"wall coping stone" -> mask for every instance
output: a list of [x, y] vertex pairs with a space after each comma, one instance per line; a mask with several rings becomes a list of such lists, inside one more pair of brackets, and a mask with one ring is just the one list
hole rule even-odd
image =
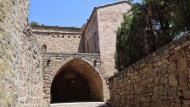
[[34, 34], [36, 34], [44, 36], [49, 36], [49, 34], [58, 35], [69, 35], [67, 34], [72, 35], [81, 35], [83, 33], [77, 32], [64, 32], [66, 33], [58, 32], [51, 32], [45, 31], [47, 32], [41, 31], [33, 31]]
[[74, 55], [87, 56], [100, 56], [100, 54], [98, 53], [63, 53], [59, 52], [61, 53], [55, 52], [47, 52], [43, 53], [43, 56], [56, 56], [54, 55], [59, 56], [73, 55], [74, 57]]
[[71, 27], [57, 26], [51, 26], [41, 25], [37, 25], [35, 26], [31, 26], [32, 29], [53, 29], [66, 30], [72, 30], [79, 31], [83, 28], [75, 27]]

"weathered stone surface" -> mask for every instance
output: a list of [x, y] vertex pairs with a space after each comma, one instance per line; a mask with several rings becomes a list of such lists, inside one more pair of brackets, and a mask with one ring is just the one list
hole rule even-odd
[[190, 99], [190, 90], [183, 90], [183, 93], [184, 99]]
[[[74, 59], [79, 59], [89, 64], [92, 68], [98, 71], [87, 76], [92, 80], [96, 80], [95, 73], [101, 76], [103, 87], [103, 93], [100, 97], [107, 101], [109, 97], [109, 91], [107, 86], [107, 82], [108, 77], [112, 76], [116, 71], [114, 67], [114, 59], [116, 36], [115, 32], [122, 21], [123, 13], [127, 11], [130, 7], [127, 3], [121, 2], [112, 5], [112, 4], [96, 8], [90, 20], [85, 29], [77, 29], [70, 31], [70, 28], [39, 26], [37, 28], [33, 28], [33, 35], [27, 24], [28, 10], [28, 0], [20, 1], [22, 0], [0, 0], [0, 82], [1, 80], [0, 89], [0, 107], [43, 107], [48, 105], [44, 102], [44, 98], [49, 104], [51, 91], [50, 88], [54, 77], [59, 70], [68, 62]], [[135, 64], [112, 77], [109, 81], [111, 96], [110, 103], [115, 107], [190, 107], [190, 61], [189, 34], [188, 36], [171, 43], [162, 49]], [[48, 53], [44, 53], [42, 58], [41, 49], [45, 45]], [[96, 94], [99, 87], [93, 87]], [[91, 52], [87, 54], [76, 53], [79, 52]], [[94, 82], [96, 85], [102, 82]], [[77, 67], [80, 68], [79, 64]]]
[[42, 49], [45, 44], [46, 52], [56, 52], [61, 53], [59, 52], [66, 53], [80, 53], [84, 52], [84, 39], [82, 35], [82, 28], [74, 28], [64, 27], [46, 26], [34, 26], [36, 27], [32, 27], [32, 29], [33, 33], [39, 44], [41, 49]]
[[[111, 96], [110, 103], [115, 107], [140, 107], [155, 107], [190, 107], [190, 90], [189, 83], [190, 79], [189, 76], [190, 72], [189, 67], [189, 61], [188, 61], [190, 53], [187, 49], [189, 46], [189, 39], [183, 39], [187, 37], [183, 36], [178, 40], [171, 43], [165, 46], [164, 50], [159, 50], [148, 57], [125, 69], [109, 79], [110, 91]], [[170, 49], [174, 49], [172, 53], [163, 53], [163, 51], [172, 50]], [[137, 67], [143, 65], [140, 69]], [[188, 33], [188, 37], [190, 36]], [[136, 102], [141, 102], [139, 103]]]
[[110, 4], [103, 6], [96, 7], [93, 12], [91, 16], [84, 29], [84, 35], [85, 41], [84, 39], [85, 52], [90, 53], [100, 53], [101, 59], [101, 68], [103, 72], [104, 77], [107, 78], [108, 78], [118, 71], [115, 68], [115, 53], [116, 45], [115, 47], [116, 41], [116, 33], [115, 33], [118, 28], [123, 20], [123, 14], [127, 12], [131, 7], [130, 6], [127, 2], [117, 2], [119, 3]]
[[97, 9], [97, 17], [98, 25], [99, 43], [100, 53], [102, 65], [102, 70], [105, 71], [104, 74], [106, 76], [109, 78], [109, 77], [114, 75], [117, 71], [115, 68], [115, 60], [116, 42], [116, 32], [118, 28], [123, 20], [123, 14], [128, 12], [131, 7], [128, 3], [124, 2], [126, 3], [119, 3], [115, 5], [111, 5], [106, 7], [107, 8], [101, 8], [101, 7]]
[[[48, 52], [43, 54], [43, 64], [44, 68], [43, 75], [44, 81], [43, 79], [44, 85], [44, 91], [45, 95], [44, 99], [48, 102], [50, 102], [51, 88], [51, 84], [53, 80], [56, 75], [60, 70], [61, 68], [71, 61], [75, 60], [73, 59], [78, 59], [87, 63], [96, 71], [101, 78], [103, 83], [97, 83], [99, 84], [103, 84], [103, 93], [102, 93], [104, 97], [100, 98], [103, 100], [107, 100], [105, 96], [108, 96], [108, 92], [107, 91], [108, 89], [106, 81], [102, 74], [100, 60], [100, 55], [95, 53], [84, 53], [72, 54], [58, 53]], [[94, 73], [96, 74], [91, 73], [93, 74], [84, 74], [86, 75], [90, 75], [86, 78], [90, 78], [88, 77], [92, 78], [90, 79], [95, 81], [97, 80], [94, 80], [96, 75], [98, 74]], [[86, 71], [82, 69], [79, 64], [78, 69], [80, 69], [82, 70], [83, 71]], [[98, 90], [97, 87], [94, 87], [94, 89]], [[88, 71], [89, 71], [89, 69], [85, 69]], [[99, 92], [96, 93], [99, 94]]]
[[29, 0], [0, 0], [0, 107], [41, 107], [45, 106], [44, 104], [43, 97], [42, 64], [42, 56], [39, 50], [39, 48], [35, 39], [29, 31], [28, 23], [27, 21]]
[[[40, 45], [40, 47], [44, 54], [43, 61], [44, 71], [44, 85], [45, 83], [44, 89], [45, 95], [44, 97], [49, 103], [50, 99], [51, 90], [50, 89], [53, 78], [60, 67], [65, 65], [64, 64], [68, 61], [74, 58], [78, 58], [89, 63], [93, 67], [94, 67], [101, 77], [103, 81], [103, 92], [104, 94], [102, 99], [106, 101], [109, 100], [109, 92], [107, 83], [107, 79], [111, 76], [116, 72], [115, 66], [115, 57], [114, 59], [115, 49], [116, 36], [115, 32], [120, 25], [123, 20], [123, 14], [131, 8], [129, 4], [126, 1], [110, 4], [104, 6], [100, 6], [94, 9], [92, 15], [86, 25], [83, 26], [83, 28], [60, 27], [56, 26], [38, 26], [32, 27], [32, 31], [35, 37]], [[101, 56], [96, 57], [98, 56], [90, 53], [96, 53]], [[77, 54], [79, 53], [89, 53], [87, 54]]]
[[169, 85], [175, 87], [177, 87], [178, 83], [177, 79], [174, 75], [170, 75], [169, 78]]
[[190, 100], [183, 100], [183, 104], [182, 107], [189, 107], [190, 105]]
[[[98, 91], [96, 90], [102, 90], [100, 97], [104, 100], [108, 100], [109, 96], [109, 92], [107, 84], [107, 80], [109, 76], [113, 75], [115, 71], [114, 66], [115, 41], [116, 37], [115, 31], [122, 21], [123, 13], [127, 11], [126, 8], [129, 9], [129, 5], [125, 2], [121, 2], [99, 7], [97, 11], [95, 8], [97, 14], [93, 16], [91, 21], [89, 21], [89, 25], [86, 30], [79, 28], [74, 28], [43, 26], [32, 27], [32, 31], [29, 27], [27, 19], [28, 15], [29, 0], [0, 0], [0, 78], [1, 82], [0, 87], [0, 107], [40, 107], [47, 106], [43, 98], [45, 98], [49, 104], [50, 99], [51, 89], [50, 89], [53, 79], [55, 75], [61, 67], [69, 61], [75, 58], [83, 61], [89, 64], [91, 68], [96, 70], [97, 72], [91, 74], [88, 78], [92, 81], [96, 80], [96, 75], [99, 74], [102, 80], [95, 82], [95, 86], [100, 86], [102, 87], [94, 87], [92, 95], [93, 94], [97, 95]], [[47, 53], [42, 57], [41, 49], [45, 49], [45, 52], [57, 52], [55, 53]], [[89, 52], [88, 54], [78, 54], [78, 52]], [[72, 53], [70, 54], [60, 54], [60, 52], [65, 53]], [[151, 82], [154, 80], [152, 79], [146, 82]], [[99, 55], [101, 49], [102, 53]], [[94, 53], [98, 54], [91, 54], [90, 52]], [[100, 25], [96, 22], [99, 21]], [[111, 11], [114, 14], [110, 14]], [[162, 80], [166, 82], [168, 80]], [[96, 85], [101, 84], [100, 83], [104, 85]], [[130, 82], [133, 83], [134, 81]]]

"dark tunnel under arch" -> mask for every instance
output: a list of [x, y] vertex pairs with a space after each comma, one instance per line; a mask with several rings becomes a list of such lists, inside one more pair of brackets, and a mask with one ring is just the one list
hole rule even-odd
[[51, 87], [51, 103], [55, 103], [72, 102], [94, 101], [103, 101], [103, 85], [102, 80], [99, 74], [91, 65], [84, 61], [76, 58], [71, 60], [65, 64], [59, 69], [54, 78]]

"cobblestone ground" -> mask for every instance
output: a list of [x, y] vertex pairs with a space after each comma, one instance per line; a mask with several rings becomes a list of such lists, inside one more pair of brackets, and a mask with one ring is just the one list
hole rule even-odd
[[55, 104], [51, 104], [51, 107], [112, 107], [108, 105], [103, 102], [79, 102], [77, 103], [63, 103]]

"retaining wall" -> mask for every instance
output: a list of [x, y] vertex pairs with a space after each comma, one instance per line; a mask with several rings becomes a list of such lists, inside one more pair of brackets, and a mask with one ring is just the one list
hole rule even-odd
[[110, 90], [111, 96], [110, 103], [115, 107], [190, 107], [190, 34], [188, 34], [170, 43], [164, 47], [127, 68], [121, 71], [114, 76], [109, 79]]

